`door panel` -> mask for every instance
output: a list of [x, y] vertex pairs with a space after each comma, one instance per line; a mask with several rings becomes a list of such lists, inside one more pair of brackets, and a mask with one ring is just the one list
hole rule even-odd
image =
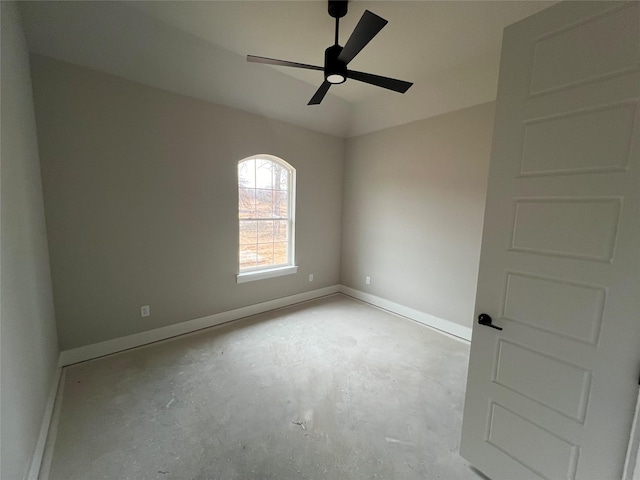
[[505, 293], [503, 318], [529, 326], [592, 345], [596, 345], [598, 341], [606, 292], [605, 288], [548, 277], [543, 277], [507, 271], [507, 282]]
[[559, 116], [552, 116], [525, 123], [521, 176], [532, 175], [572, 174], [581, 173], [624, 170], [628, 165], [635, 110], [634, 103], [623, 103], [593, 110], [573, 112]]
[[502, 331], [474, 324], [460, 454], [493, 479], [620, 479], [636, 400], [640, 357], [640, 105], [640, 3], [564, 2], [505, 29], [475, 314], [488, 313]]
[[523, 396], [538, 402], [580, 422], [584, 421], [585, 410], [590, 381], [590, 372], [582, 367], [574, 365], [562, 359], [501, 339], [499, 342], [495, 373], [492, 379], [495, 383], [510, 389]]
[[574, 198], [565, 197], [557, 198], [546, 197], [542, 198], [530, 198], [515, 198], [515, 217], [512, 240], [510, 250], [542, 255], [561, 256], [589, 260], [609, 262], [612, 258], [618, 224], [621, 202], [621, 198], [600, 198], [596, 197]]
[[[536, 475], [545, 478], [570, 478], [574, 471], [577, 458], [577, 447], [569, 442], [540, 427], [521, 416], [493, 402], [491, 407], [488, 431], [488, 443], [527, 466]], [[538, 445], [537, 449], [532, 449], [531, 445]]]
[[[609, 77], [638, 67], [637, 18], [622, 9], [603, 13], [586, 8], [578, 13], [581, 18], [575, 23], [570, 23], [553, 31], [542, 33], [532, 41], [534, 51], [533, 66], [529, 93], [533, 95], [556, 89], [569, 87], [581, 83]], [[615, 45], [615, 50], [610, 49]]]

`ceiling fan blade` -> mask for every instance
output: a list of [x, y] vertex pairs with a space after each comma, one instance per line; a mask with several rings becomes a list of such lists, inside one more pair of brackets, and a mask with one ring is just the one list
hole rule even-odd
[[381, 76], [357, 71], [348, 70], [346, 74], [347, 78], [360, 81], [401, 93], [405, 93], [414, 83]]
[[308, 105], [315, 105], [320, 104], [324, 97], [328, 91], [331, 85], [331, 83], [330, 83], [325, 80], [316, 92], [308, 103]]
[[338, 60], [347, 64], [367, 45], [388, 22], [388, 21], [369, 11], [365, 10], [364, 14], [359, 21], [339, 56]]
[[275, 59], [264, 57], [249, 55], [247, 55], [247, 60], [248, 62], [268, 64], [280, 66], [293, 67], [313, 70], [317, 70], [322, 71], [323, 67], [288, 61]]

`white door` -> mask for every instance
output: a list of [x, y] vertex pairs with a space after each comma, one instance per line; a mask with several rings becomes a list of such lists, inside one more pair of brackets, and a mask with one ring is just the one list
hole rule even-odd
[[492, 479], [620, 479], [637, 395], [640, 359], [640, 2], [563, 2], [505, 29], [475, 314], [487, 313], [503, 331], [474, 323], [460, 454]]

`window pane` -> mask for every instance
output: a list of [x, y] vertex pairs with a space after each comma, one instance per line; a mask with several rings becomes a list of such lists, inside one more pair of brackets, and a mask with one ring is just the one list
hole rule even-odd
[[256, 218], [256, 213], [255, 190], [247, 188], [239, 188], [239, 218]]
[[273, 243], [274, 257], [274, 264], [278, 265], [279, 264], [286, 264], [288, 260], [288, 243], [284, 242]]
[[247, 160], [238, 164], [238, 181], [239, 187], [255, 188], [255, 160]]
[[295, 170], [289, 168], [285, 163], [265, 158], [254, 157], [238, 163], [238, 200], [239, 234], [239, 261], [240, 271], [257, 270], [287, 265], [293, 254], [290, 243], [293, 207], [290, 203], [290, 190], [294, 187], [291, 183]]
[[239, 251], [239, 258], [240, 270], [254, 268], [257, 266], [257, 245], [241, 245]]
[[273, 246], [272, 242], [267, 244], [262, 244], [258, 245], [258, 266], [264, 266], [273, 265], [274, 261], [273, 260], [274, 256], [273, 251]]
[[258, 189], [256, 192], [256, 218], [272, 218], [273, 214], [273, 190]]
[[279, 165], [274, 165], [274, 189], [278, 190], [282, 190], [284, 191], [288, 190], [289, 180], [289, 174], [287, 170], [283, 167]]
[[239, 242], [241, 245], [252, 244], [257, 244], [257, 221], [252, 221], [240, 220], [239, 231]]
[[273, 236], [275, 242], [287, 242], [288, 240], [287, 231], [287, 227], [288, 221], [274, 221], [274, 238]]
[[273, 225], [274, 221], [259, 221], [258, 224], [258, 243], [269, 243], [273, 242], [273, 231], [274, 227]]
[[270, 160], [256, 159], [256, 188], [262, 188], [273, 189], [273, 164]]
[[274, 196], [273, 217], [276, 218], [288, 218], [288, 192], [284, 191], [273, 191]]

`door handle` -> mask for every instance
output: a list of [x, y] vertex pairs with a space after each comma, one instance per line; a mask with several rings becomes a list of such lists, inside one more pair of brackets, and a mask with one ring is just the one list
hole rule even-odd
[[503, 328], [492, 324], [492, 319], [489, 315], [485, 313], [481, 313], [478, 318], [478, 323], [481, 325], [490, 327], [499, 330], [503, 330]]

